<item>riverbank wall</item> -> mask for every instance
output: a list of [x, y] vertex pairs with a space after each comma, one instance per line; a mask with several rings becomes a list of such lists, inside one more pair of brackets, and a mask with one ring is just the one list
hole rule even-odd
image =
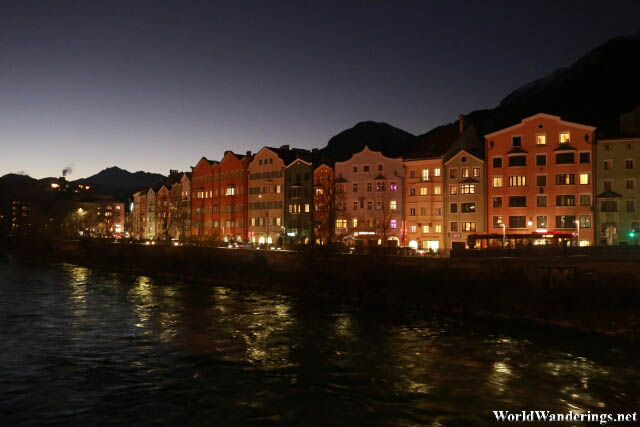
[[333, 254], [319, 251], [295, 252], [217, 248], [161, 246], [88, 241], [49, 242], [40, 246], [14, 245], [5, 249], [5, 255], [40, 262], [61, 261], [141, 275], [172, 277], [239, 288], [270, 290], [289, 294], [341, 299], [353, 302], [378, 303], [415, 307], [435, 312], [496, 319], [500, 321], [521, 321], [640, 341], [640, 265], [637, 259], [598, 259], [591, 257], [564, 257], [534, 258], [516, 257], [429, 259], [414, 257]]

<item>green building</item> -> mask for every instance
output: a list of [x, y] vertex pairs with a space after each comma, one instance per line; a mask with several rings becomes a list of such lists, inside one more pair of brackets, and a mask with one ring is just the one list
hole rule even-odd
[[311, 158], [303, 153], [298, 153], [298, 157], [286, 166], [285, 171], [285, 214], [284, 212], [285, 242], [290, 245], [307, 244], [312, 243], [313, 221], [313, 170]]
[[640, 137], [625, 137], [627, 138], [604, 139], [598, 140], [596, 144], [595, 179], [596, 191], [596, 203], [594, 208], [596, 217], [596, 243], [600, 245], [635, 245], [639, 243], [640, 221], [640, 213], [638, 203], [640, 199], [640, 190], [638, 186], [640, 182]]

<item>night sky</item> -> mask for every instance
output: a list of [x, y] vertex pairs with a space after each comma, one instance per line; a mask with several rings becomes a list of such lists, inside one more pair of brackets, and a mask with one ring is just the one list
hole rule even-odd
[[288, 144], [301, 148], [323, 147], [331, 136], [364, 120], [384, 121], [415, 134], [457, 119], [457, 114], [495, 106], [512, 90], [572, 62], [612, 37], [640, 31], [640, 1], [485, 2], [481, 1], [261, 1], [257, 2], [135, 1], [1, 1], [0, 9], [0, 174], [23, 171], [34, 177], [59, 176], [63, 167], [73, 165], [72, 179], [89, 176], [108, 166], [167, 174], [170, 168], [186, 170], [202, 156], [220, 160], [224, 150], [256, 151], [263, 146]]

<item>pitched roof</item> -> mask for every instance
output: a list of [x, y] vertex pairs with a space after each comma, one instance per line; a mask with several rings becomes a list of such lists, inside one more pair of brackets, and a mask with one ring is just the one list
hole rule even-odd
[[607, 190], [597, 195], [596, 198], [621, 198], [622, 196], [621, 194], [614, 192], [611, 190]]

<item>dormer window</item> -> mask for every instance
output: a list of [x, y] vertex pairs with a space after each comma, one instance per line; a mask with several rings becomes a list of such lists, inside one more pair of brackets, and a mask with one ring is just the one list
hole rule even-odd
[[542, 145], [546, 145], [546, 135], [544, 134], [538, 134], [540, 135], [536, 135], [536, 145], [540, 146]]

